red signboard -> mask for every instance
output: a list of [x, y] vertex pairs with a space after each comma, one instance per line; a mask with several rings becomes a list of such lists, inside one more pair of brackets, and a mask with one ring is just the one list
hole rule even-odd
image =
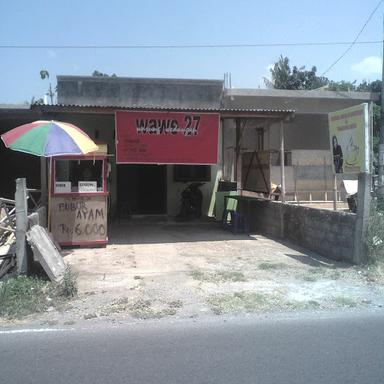
[[116, 111], [116, 163], [125, 163], [180, 164], [217, 164], [218, 144], [219, 114], [209, 113], [151, 112]]

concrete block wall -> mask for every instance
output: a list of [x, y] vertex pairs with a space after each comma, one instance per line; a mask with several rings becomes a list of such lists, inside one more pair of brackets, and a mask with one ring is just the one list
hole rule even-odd
[[[353, 262], [356, 215], [344, 212], [338, 212], [292, 205], [261, 199], [256, 199], [248, 204], [251, 231], [272, 237], [283, 238], [293, 243], [318, 253], [323, 256], [335, 260], [342, 261]], [[240, 209], [246, 209], [246, 203], [242, 202]]]

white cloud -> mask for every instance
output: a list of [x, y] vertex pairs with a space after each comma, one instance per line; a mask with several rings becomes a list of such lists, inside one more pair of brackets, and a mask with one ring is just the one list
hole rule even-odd
[[382, 59], [379, 57], [375, 56], [371, 56], [365, 58], [361, 61], [352, 65], [351, 70], [355, 72], [358, 72], [366, 76], [378, 74], [380, 74], [382, 69]]

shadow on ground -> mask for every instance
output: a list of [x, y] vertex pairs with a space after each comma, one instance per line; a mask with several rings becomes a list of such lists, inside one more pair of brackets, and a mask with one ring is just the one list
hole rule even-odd
[[221, 224], [213, 220], [206, 219], [189, 221], [177, 221], [163, 217], [149, 218], [144, 219], [138, 218], [134, 218], [128, 221], [112, 223], [109, 227], [109, 245], [122, 244], [147, 244], [193, 242], [216, 241], [243, 240], [256, 240], [256, 239], [243, 233], [237, 234], [232, 233], [229, 229], [224, 229]]

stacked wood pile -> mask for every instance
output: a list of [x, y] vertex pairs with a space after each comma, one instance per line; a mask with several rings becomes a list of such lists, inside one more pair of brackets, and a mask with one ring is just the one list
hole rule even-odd
[[15, 201], [10, 199], [0, 198], [0, 279], [6, 274], [10, 272], [16, 265], [16, 239], [15, 235], [16, 227], [16, 216]]

